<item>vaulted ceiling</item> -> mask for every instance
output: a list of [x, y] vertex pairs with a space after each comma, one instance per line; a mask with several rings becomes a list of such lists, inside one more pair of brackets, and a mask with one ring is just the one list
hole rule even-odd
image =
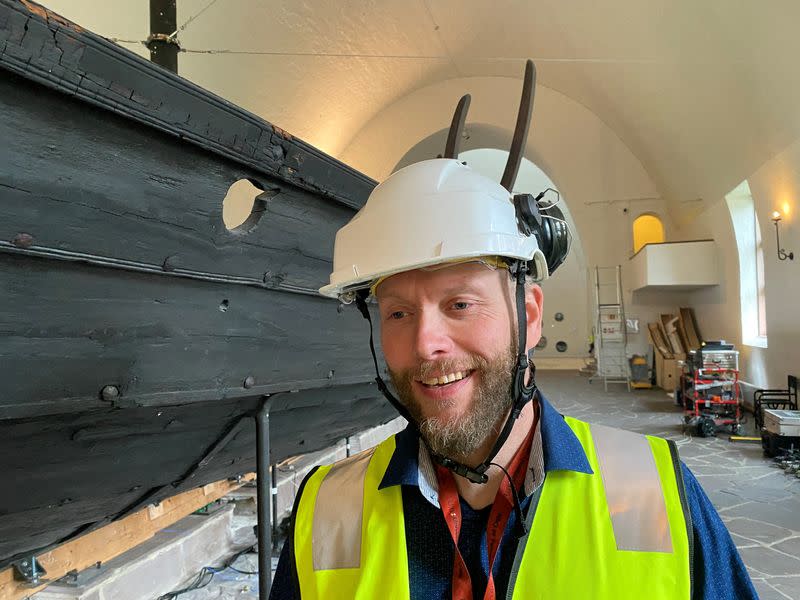
[[[551, 88], [582, 104], [609, 126], [644, 166], [663, 197], [677, 207], [686, 202], [716, 200], [800, 135], [800, 77], [794, 61], [800, 54], [800, 1], [784, 0], [757, 3], [746, 0], [612, 0], [608, 2], [549, 0], [495, 0], [491, 2], [464, 0], [356, 0], [341, 2], [314, 0], [177, 0], [180, 47], [179, 73], [336, 156], [340, 154], [367, 123], [393, 103], [416, 90], [444, 80], [487, 76], [521, 78], [524, 58], [533, 58], [538, 68], [538, 85]], [[148, 1], [112, 0], [105, 3], [43, 0], [49, 8], [145, 56], [147, 51], [140, 42], [149, 32]]]

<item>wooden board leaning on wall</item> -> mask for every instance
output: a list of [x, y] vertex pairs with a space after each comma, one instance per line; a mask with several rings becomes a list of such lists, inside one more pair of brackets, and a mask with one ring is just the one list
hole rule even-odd
[[701, 347], [702, 341], [694, 311], [691, 307], [682, 307], [677, 314], [661, 314], [658, 322], [648, 323], [648, 328], [651, 342], [662, 358], [669, 359], [681, 356]]

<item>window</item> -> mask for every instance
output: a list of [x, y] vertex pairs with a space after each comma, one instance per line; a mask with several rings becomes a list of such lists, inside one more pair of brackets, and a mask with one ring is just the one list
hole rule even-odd
[[663, 224], [657, 216], [650, 214], [642, 214], [633, 223], [633, 233], [634, 253], [638, 252], [645, 244], [652, 243], [663, 243], [665, 240]]
[[766, 309], [763, 250], [760, 229], [751, 192], [748, 183], [744, 181], [726, 196], [726, 202], [730, 213], [736, 240], [739, 258], [739, 271], [742, 337], [743, 343], [750, 346], [767, 347]]

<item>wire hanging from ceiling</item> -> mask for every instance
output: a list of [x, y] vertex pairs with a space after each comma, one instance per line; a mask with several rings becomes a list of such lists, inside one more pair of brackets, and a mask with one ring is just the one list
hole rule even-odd
[[[417, 60], [439, 60], [448, 61], [456, 71], [460, 72], [445, 42], [439, 33], [440, 26], [436, 21], [426, 0], [422, 0], [422, 4], [433, 25], [438, 39], [445, 51], [445, 55], [391, 55], [360, 53], [294, 52], [226, 49], [196, 49], [179, 47], [179, 52], [197, 54], [261, 55], [266, 56], [289, 57], [355, 58], [360, 59]], [[535, 62], [569, 63], [632, 64], [651, 64], [658, 62], [651, 59], [631, 58], [590, 58], [568, 57], [564, 58], [552, 57], [537, 57]], [[211, 8], [219, 0], [212, 0], [199, 11], [193, 15], [167, 37], [172, 41], [193, 22]], [[515, 57], [461, 57], [466, 61], [474, 61], [494, 63], [507, 62], [524, 62], [525, 58]], [[109, 37], [110, 41], [121, 44], [137, 44], [147, 45], [147, 40], [132, 40], [114, 37]]]
[[204, 13], [215, 4], [219, 0], [211, 0], [207, 5], [196, 14], [192, 16], [174, 31], [168, 36], [168, 39], [175, 39], [179, 32], [183, 31], [189, 24]]
[[[181, 47], [178, 52], [196, 54], [261, 55], [265, 56], [288, 57], [351, 58], [358, 59], [407, 60], [431, 60], [452, 61], [451, 57], [444, 55], [400, 55], [353, 53], [302, 52], [292, 51], [271, 51], [224, 49], [205, 49], [185, 48]], [[647, 59], [581, 58], [566, 58], [542, 57], [534, 59], [538, 63], [572, 63], [579, 64], [583, 63], [604, 64], [664, 64], [660, 62]], [[464, 57], [463, 60], [490, 63], [500, 63], [523, 62], [527, 59], [520, 57]], [[122, 44], [141, 44], [146, 45], [146, 40], [132, 40], [110, 37], [110, 41]]]
[[449, 60], [448, 56], [430, 55], [390, 55], [368, 54], [344, 53], [308, 52], [257, 51], [225, 49], [189, 49], [181, 48], [180, 52], [190, 53], [213, 54], [261, 55], [274, 56], [287, 56], [296, 57], [300, 56], [315, 57], [346, 58], [383, 59], [401, 59], [424, 60]]
[[142, 44], [142, 45], [146, 44], [146, 41], [142, 40], [130, 40], [113, 37], [110, 37], [109, 40], [116, 43], [121, 44], [119, 43], [136, 44]]

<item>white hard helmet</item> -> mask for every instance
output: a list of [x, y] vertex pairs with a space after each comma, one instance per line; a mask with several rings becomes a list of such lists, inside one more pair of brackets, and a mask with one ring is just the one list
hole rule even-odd
[[320, 294], [339, 299], [351, 292], [370, 287], [375, 281], [401, 272], [479, 257], [496, 256], [525, 261], [533, 261], [533, 272], [535, 280], [544, 280], [548, 275], [547, 263], [535, 236], [521, 232], [512, 194], [500, 184], [476, 172], [457, 160], [444, 158], [428, 160], [413, 164], [398, 171], [373, 190], [364, 206], [336, 235], [333, 266], [329, 284], [320, 289]]

